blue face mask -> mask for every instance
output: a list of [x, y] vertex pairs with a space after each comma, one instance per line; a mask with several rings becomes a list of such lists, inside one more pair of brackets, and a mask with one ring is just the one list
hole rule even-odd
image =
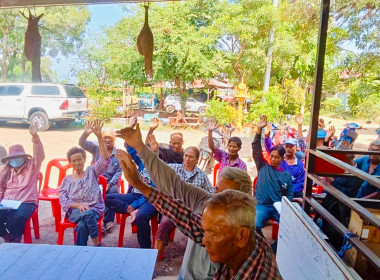
[[25, 160], [24, 158], [13, 158], [15, 159], [10, 159], [9, 161], [9, 165], [15, 168], [19, 168], [20, 167], [24, 164]]

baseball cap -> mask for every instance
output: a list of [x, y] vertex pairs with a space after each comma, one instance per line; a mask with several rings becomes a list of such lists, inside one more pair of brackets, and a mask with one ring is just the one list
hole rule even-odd
[[297, 141], [295, 139], [291, 138], [287, 138], [284, 142], [284, 144], [297, 145]]
[[327, 134], [326, 131], [325, 131], [321, 129], [319, 129], [317, 133], [317, 139], [321, 139], [325, 138]]

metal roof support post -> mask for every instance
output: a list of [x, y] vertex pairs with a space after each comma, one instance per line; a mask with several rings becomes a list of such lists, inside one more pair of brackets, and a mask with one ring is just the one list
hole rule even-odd
[[[317, 55], [315, 71], [314, 84], [314, 91], [312, 101], [311, 116], [309, 134], [308, 145], [309, 149], [315, 149], [316, 147], [319, 115], [322, 91], [322, 87], [324, 66], [324, 62], [326, 47], [327, 35], [329, 16], [330, 4], [330, 0], [321, 0], [320, 27], [319, 25], [318, 44]], [[305, 181], [306, 190], [304, 193], [304, 201], [303, 206], [306, 211], [309, 212], [309, 205], [305, 201], [305, 196], [311, 196], [312, 190], [312, 181], [307, 175]], [[315, 156], [308, 152], [306, 167], [306, 173], [310, 172], [314, 172]]]

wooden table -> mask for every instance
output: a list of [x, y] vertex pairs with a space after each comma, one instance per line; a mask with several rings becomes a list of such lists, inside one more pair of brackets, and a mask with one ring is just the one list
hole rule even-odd
[[67, 280], [82, 279], [100, 280], [111, 279], [148, 280], [152, 279], [157, 254], [157, 250], [147, 249], [135, 249], [127, 248], [80, 246], [63, 246], [39, 244], [15, 244], [5, 243], [0, 246], [0, 279], [19, 280], [26, 279], [30, 280], [39, 279], [53, 280], [63, 279]]

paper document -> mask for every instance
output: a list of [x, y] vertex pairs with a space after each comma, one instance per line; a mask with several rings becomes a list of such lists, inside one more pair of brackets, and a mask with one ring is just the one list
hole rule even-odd
[[21, 205], [22, 201], [13, 200], [3, 199], [0, 203], [0, 210], [2, 209], [6, 210], [4, 209], [19, 209], [17, 208]]
[[275, 202], [273, 205], [278, 212], [280, 215], [281, 213], [281, 202]]

